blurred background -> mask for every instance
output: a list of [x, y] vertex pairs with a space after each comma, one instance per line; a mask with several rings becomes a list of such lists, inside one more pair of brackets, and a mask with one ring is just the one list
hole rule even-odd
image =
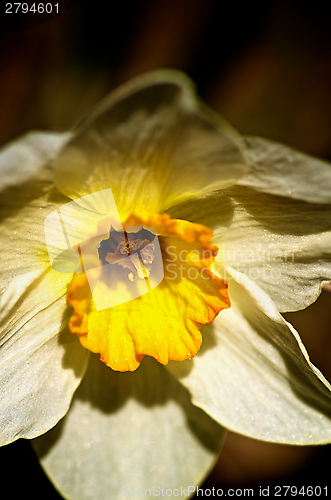
[[[60, 131], [69, 130], [93, 104], [118, 85], [138, 74], [158, 68], [176, 68], [184, 71], [195, 81], [199, 96], [244, 135], [257, 135], [276, 140], [315, 156], [331, 160], [331, 32], [326, 2], [268, 1], [261, 5], [209, 0], [138, 0], [134, 3], [108, 1], [106, 7], [87, 0], [57, 0], [50, 14], [24, 13], [5, 12], [8, 3], [2, 5], [0, 43], [0, 146], [31, 129]], [[331, 446], [324, 446], [304, 448], [263, 443], [229, 433], [219, 461], [205, 483], [204, 487], [243, 488], [265, 485], [326, 485], [325, 466], [331, 460]], [[14, 499], [30, 493], [35, 498], [61, 499], [41, 471], [28, 442], [21, 440], [0, 450], [2, 477], [14, 486], [10, 494]], [[325, 289], [317, 302], [304, 311], [285, 315], [299, 331], [314, 362], [331, 381], [330, 351], [331, 292]], [[30, 466], [36, 469], [32, 476]]]

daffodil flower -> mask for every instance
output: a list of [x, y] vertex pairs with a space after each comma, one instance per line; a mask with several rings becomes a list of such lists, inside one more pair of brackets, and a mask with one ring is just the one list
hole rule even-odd
[[[45, 470], [63, 496], [74, 500], [122, 498], [148, 488], [165, 488], [188, 495], [212, 467], [219, 451], [225, 428], [258, 439], [280, 443], [314, 444], [331, 442], [331, 408], [330, 385], [310, 360], [297, 332], [279, 313], [303, 309], [318, 298], [322, 284], [331, 280], [331, 168], [327, 164], [265, 139], [240, 138], [229, 126], [197, 100], [191, 83], [182, 73], [161, 71], [141, 77], [113, 92], [73, 132], [61, 134], [33, 133], [6, 147], [1, 154], [1, 362], [1, 444], [7, 444], [19, 438], [31, 438]], [[110, 227], [98, 242], [99, 264], [95, 273], [107, 295], [118, 289], [145, 284], [155, 268], [157, 235], [164, 266], [164, 277], [158, 285], [127, 302], [98, 310], [88, 280], [88, 272], [62, 272], [52, 267], [45, 243], [44, 224], [48, 216], [68, 203], [95, 194], [96, 203], [88, 208], [86, 218], [72, 219], [77, 230], [96, 238], [95, 214], [103, 211], [97, 194], [109, 189], [113, 195], [124, 232]], [[116, 274], [116, 280], [106, 280], [106, 267]], [[96, 255], [87, 253], [82, 258], [82, 266]]]

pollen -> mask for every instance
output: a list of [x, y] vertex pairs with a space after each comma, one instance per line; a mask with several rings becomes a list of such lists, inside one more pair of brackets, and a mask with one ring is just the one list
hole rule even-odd
[[[167, 214], [153, 214], [143, 218], [133, 214], [123, 223], [123, 232], [110, 227], [109, 234], [99, 242], [98, 251], [99, 264], [93, 272], [93, 287], [88, 272], [74, 275], [68, 290], [68, 303], [74, 308], [69, 324], [70, 331], [77, 334], [83, 347], [100, 354], [100, 359], [115, 371], [135, 371], [145, 355], [151, 356], [164, 365], [170, 360], [182, 361], [194, 357], [202, 344], [201, 325], [212, 322], [221, 310], [230, 306], [226, 282], [212, 273], [210, 267], [218, 251], [217, 247], [210, 242], [214, 233], [204, 226], [170, 218]], [[100, 308], [100, 296], [105, 304]], [[107, 307], [106, 299], [114, 305]], [[83, 259], [89, 257], [82, 251]]]
[[[155, 246], [148, 238], [142, 239], [135, 235], [129, 240], [128, 234], [125, 230], [123, 233], [125, 239], [118, 244], [114, 252], [108, 252], [104, 258], [106, 262], [113, 265], [115, 264], [131, 270], [127, 278], [132, 282], [138, 278], [143, 279], [148, 278], [155, 256], [154, 254]], [[108, 240], [102, 241], [100, 246], [112, 248], [113, 239], [114, 241], [114, 231], [111, 231]], [[151, 234], [150, 237], [152, 238], [155, 236]], [[116, 235], [119, 231], [115, 231]]]

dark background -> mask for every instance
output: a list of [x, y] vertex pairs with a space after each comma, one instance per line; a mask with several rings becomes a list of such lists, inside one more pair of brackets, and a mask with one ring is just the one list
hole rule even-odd
[[[138, 0], [134, 3], [108, 1], [108, 7], [100, 6], [99, 2], [79, 0], [58, 0], [58, 14], [35, 14], [5, 14], [5, 1], [1, 9], [0, 60], [0, 146], [28, 130], [68, 130], [98, 100], [121, 83], [138, 74], [157, 68], [177, 68], [183, 70], [196, 82], [198, 93], [208, 104], [225, 118], [242, 134], [258, 135], [277, 140], [313, 155], [331, 160], [331, 31], [328, 11], [322, 2], [270, 1], [258, 6], [254, 3], [239, 4], [213, 0]], [[326, 467], [331, 457], [330, 445], [304, 448], [263, 443], [229, 433], [220, 459], [204, 487], [243, 488], [265, 485], [327, 485]], [[28, 441], [21, 440], [0, 450], [0, 461], [3, 485], [8, 484], [11, 498], [16, 499], [31, 494], [35, 500], [60, 498], [41, 471]], [[312, 360], [331, 380], [331, 370], [329, 360], [330, 346], [331, 292], [324, 291], [318, 302], [303, 312], [287, 315], [287, 319], [297, 327], [311, 355]]]

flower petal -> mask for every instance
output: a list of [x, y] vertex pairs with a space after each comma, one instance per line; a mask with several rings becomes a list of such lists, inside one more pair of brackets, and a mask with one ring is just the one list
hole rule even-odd
[[0, 151], [0, 189], [1, 191], [11, 186], [21, 184], [28, 181], [37, 176], [40, 178], [40, 173], [43, 169], [42, 173], [44, 180], [51, 171], [45, 171], [45, 167], [55, 156], [68, 140], [71, 136], [71, 133], [39, 133], [35, 132], [26, 135], [11, 143]]
[[191, 81], [181, 74], [174, 71], [161, 71], [138, 78], [120, 88], [108, 97], [83, 124], [76, 135], [64, 149], [55, 162], [55, 183], [62, 192], [71, 198], [75, 198], [104, 189], [111, 188], [122, 220], [131, 212], [141, 214], [158, 213], [181, 201], [232, 185], [248, 170], [239, 146], [228, 134], [232, 132], [229, 127], [211, 112], [204, 110], [194, 94]]
[[0, 272], [1, 276], [0, 291], [3, 291], [16, 276], [31, 273], [43, 272], [50, 264], [49, 258], [45, 242], [44, 223], [48, 214], [70, 200], [54, 189], [52, 182], [43, 178], [44, 170], [40, 169], [38, 176], [22, 184], [8, 188], [1, 195], [0, 215], [1, 229], [0, 264]]
[[213, 464], [219, 450], [224, 430], [199, 409], [191, 405], [188, 393], [162, 366], [150, 358], [134, 373], [116, 373], [99, 362], [98, 356], [92, 355], [87, 372], [81, 385], [75, 394], [72, 406], [67, 416], [50, 432], [32, 442], [45, 470], [56, 487], [68, 500], [85, 500], [92, 498], [96, 500], [120, 499], [134, 489], [136, 494], [144, 495], [145, 488], [158, 488], [170, 489], [178, 489], [192, 487], [201, 481]]
[[320, 292], [321, 283], [331, 281], [331, 205], [312, 203], [255, 191], [254, 189], [238, 186], [201, 199], [186, 203], [169, 211], [173, 217], [182, 218], [205, 225], [214, 231], [214, 242], [219, 248], [217, 259], [225, 265], [236, 269], [255, 281], [273, 300], [281, 312], [303, 309], [316, 300]]
[[[16, 286], [20, 288], [22, 293], [19, 297], [14, 293], [4, 293], [4, 308], [7, 314], [1, 320], [2, 330], [0, 340], [1, 359], [0, 364], [0, 383], [1, 445], [6, 444], [21, 437], [32, 438], [45, 432], [55, 425], [67, 411], [73, 394], [84, 374], [89, 353], [81, 347], [77, 339], [67, 330], [68, 312], [65, 299], [66, 285], [70, 276], [50, 270], [44, 273], [23, 291], [31, 276], [20, 277], [16, 279]], [[15, 314], [10, 312], [15, 302]]]
[[44, 220], [50, 212], [69, 200], [54, 189], [50, 162], [71, 134], [47, 134], [39, 133], [26, 136], [4, 149], [0, 156], [2, 194], [0, 211], [2, 235], [0, 264], [1, 268], [1, 290], [5, 290], [1, 296], [1, 334], [0, 338], [1, 360], [1, 445], [22, 437], [34, 437], [51, 428], [66, 413], [73, 393], [80, 381], [86, 367], [88, 354], [66, 329], [67, 319], [64, 315], [66, 286], [72, 275], [56, 273], [50, 267], [44, 236]]
[[203, 346], [199, 354], [190, 362], [170, 363], [167, 368], [190, 390], [194, 402], [229, 430], [255, 438], [273, 442], [295, 444], [319, 444], [331, 441], [331, 399], [330, 386], [320, 373], [310, 362], [306, 351], [297, 333], [279, 314], [272, 300], [252, 281], [242, 274], [231, 269], [232, 279], [229, 280], [229, 293], [233, 307], [222, 312], [212, 325], [203, 328]]
[[5, 290], [0, 296], [0, 318], [1, 324], [9, 313], [13, 311], [13, 309], [26, 291], [43, 273], [43, 268], [39, 268], [26, 274], [20, 275], [13, 279]]
[[237, 184], [249, 187], [259, 191], [317, 203], [331, 203], [331, 167], [327, 162], [317, 159], [296, 151], [279, 143], [261, 138], [253, 137], [244, 137], [237, 140], [242, 146], [246, 157], [251, 167], [249, 171]]

